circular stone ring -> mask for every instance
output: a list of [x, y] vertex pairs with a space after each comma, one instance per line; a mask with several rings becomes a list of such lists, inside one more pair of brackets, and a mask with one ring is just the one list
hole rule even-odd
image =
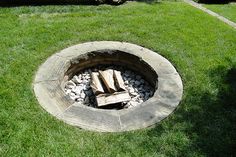
[[[134, 130], [144, 128], [156, 124], [173, 112], [181, 100], [183, 91], [183, 87], [181, 79], [178, 73], [172, 64], [166, 59], [160, 55], [146, 48], [133, 44], [123, 42], [105, 41], [95, 41], [76, 45], [65, 49], [49, 57], [40, 67], [36, 74], [33, 84], [34, 91], [40, 105], [49, 113], [66, 123], [85, 129], [104, 132], [118, 132]], [[64, 89], [65, 82], [71, 78], [79, 70], [104, 63], [111, 64], [119, 64], [140, 72], [155, 88], [155, 92], [153, 96], [141, 104], [131, 108], [119, 110], [111, 110], [95, 108], [76, 103], [65, 94]]]

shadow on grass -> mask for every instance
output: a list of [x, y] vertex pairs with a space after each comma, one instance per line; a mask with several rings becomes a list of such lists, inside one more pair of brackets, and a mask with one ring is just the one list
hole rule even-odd
[[200, 0], [197, 2], [201, 3], [210, 4], [227, 4], [232, 2], [236, 2], [236, 0]]
[[0, 7], [10, 7], [27, 6], [35, 6], [52, 5], [97, 5], [99, 4], [92, 0], [1, 0], [0, 3]]
[[[217, 86], [218, 90], [217, 94], [212, 94], [215, 92], [203, 92], [198, 89], [187, 89], [185, 98], [179, 108], [175, 111], [174, 115], [171, 115], [166, 125], [168, 125], [168, 132], [176, 132], [180, 131], [190, 139], [190, 144], [187, 146], [178, 146], [182, 144], [180, 144], [175, 147], [178, 149], [178, 156], [187, 156], [193, 152], [198, 152], [207, 156], [218, 157], [222, 157], [227, 156], [231, 157], [236, 156], [236, 66], [231, 66], [231, 68], [229, 69], [225, 67], [219, 67], [213, 70], [208, 75]], [[157, 136], [161, 136], [164, 130], [162, 125], [165, 124], [160, 124], [155, 128], [149, 131], [147, 135], [151, 138]], [[179, 128], [175, 128], [177, 123], [183, 126]], [[186, 124], [187, 123], [188, 125], [182, 125]]]
[[[0, 7], [10, 7], [27, 6], [36, 6], [53, 5], [100, 5], [98, 1], [94, 0], [0, 0]], [[137, 2], [141, 2], [149, 4], [159, 3], [161, 1], [157, 0], [137, 0]], [[112, 2], [109, 2], [109, 0], [108, 1], [106, 4], [115, 5], [121, 5], [126, 2], [124, 1], [122, 2], [117, 4]]]

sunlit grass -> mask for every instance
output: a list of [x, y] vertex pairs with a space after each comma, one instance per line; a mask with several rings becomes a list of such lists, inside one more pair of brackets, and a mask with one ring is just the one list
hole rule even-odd
[[[235, 78], [236, 52], [236, 31], [229, 26], [201, 11], [181, 2], [169, 2], [153, 3], [129, 2], [120, 6], [110, 6], [106, 5], [96, 6], [48, 6], [0, 8], [0, 156], [102, 156], [118, 156], [122, 157], [139, 156], [230, 156], [235, 155], [236, 123], [236, 111], [235, 106], [236, 102], [234, 98], [236, 94]], [[32, 81], [38, 68], [49, 56], [62, 49], [78, 43], [96, 40], [107, 40], [124, 41], [137, 44], [154, 50], [170, 60], [177, 69], [183, 79], [184, 89], [184, 96], [179, 106], [172, 115], [153, 128], [123, 133], [96, 133], [83, 130], [67, 125], [53, 117], [41, 108], [34, 95], [32, 88]]]
[[236, 23], [236, 3], [230, 3], [228, 4], [209, 5], [203, 5], [207, 8], [229, 19], [230, 20], [231, 20]]

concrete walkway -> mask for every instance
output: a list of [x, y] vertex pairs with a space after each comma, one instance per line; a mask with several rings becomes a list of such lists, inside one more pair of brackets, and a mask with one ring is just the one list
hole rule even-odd
[[236, 29], [236, 23], [235, 23], [220, 15], [202, 6], [202, 5], [191, 0], [185, 0], [183, 1], [191, 5], [196, 8], [197, 8], [209, 14], [209, 15], [213, 16], [217, 18], [223, 22], [231, 26]]

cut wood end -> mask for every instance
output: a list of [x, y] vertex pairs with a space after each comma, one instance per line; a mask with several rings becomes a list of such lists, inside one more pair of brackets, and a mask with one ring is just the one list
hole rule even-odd
[[109, 92], [109, 93], [113, 93], [117, 91], [117, 88], [116, 90], [113, 74], [113, 70], [109, 69], [104, 71], [99, 71], [100, 77], [101, 75], [102, 80], [104, 83], [106, 87]]
[[121, 75], [121, 72], [117, 71], [118, 70], [114, 70], [114, 80], [116, 81], [116, 85], [117, 85], [119, 90], [123, 90], [126, 91], [125, 85]]
[[104, 88], [103, 90], [102, 84], [99, 78], [99, 73], [97, 72], [92, 72], [91, 76], [92, 78], [91, 87], [95, 95], [99, 94], [104, 93]]

